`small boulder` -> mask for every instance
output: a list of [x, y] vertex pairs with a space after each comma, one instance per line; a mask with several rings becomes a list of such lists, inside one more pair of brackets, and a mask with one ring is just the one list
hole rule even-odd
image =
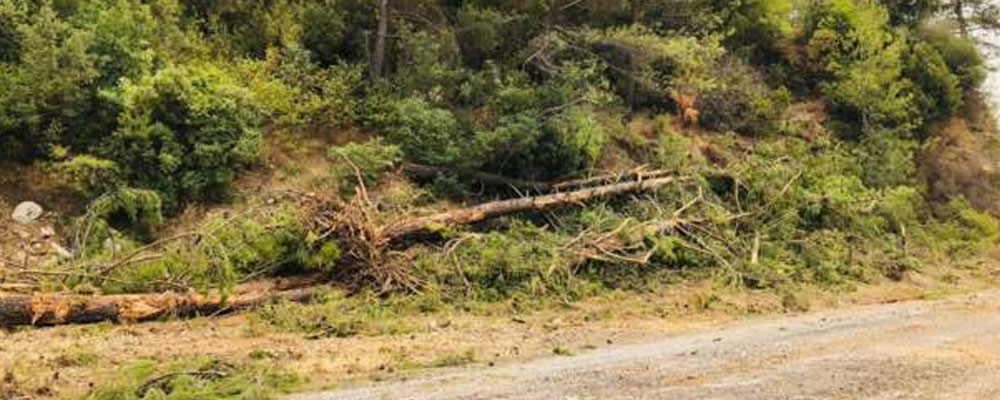
[[43, 215], [43, 208], [36, 203], [28, 201], [27, 202], [23, 202], [17, 205], [14, 210], [11, 217], [14, 221], [23, 224], [28, 224], [33, 222]]

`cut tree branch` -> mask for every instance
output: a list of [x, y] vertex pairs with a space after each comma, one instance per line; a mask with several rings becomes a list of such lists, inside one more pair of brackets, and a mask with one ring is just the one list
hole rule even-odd
[[491, 202], [416, 219], [405, 220], [389, 227], [384, 234], [388, 242], [398, 241], [423, 233], [428, 233], [443, 226], [469, 224], [475, 223], [502, 216], [527, 211], [542, 211], [579, 204], [590, 200], [655, 189], [675, 182], [683, 178], [673, 176], [600, 186], [561, 193]]

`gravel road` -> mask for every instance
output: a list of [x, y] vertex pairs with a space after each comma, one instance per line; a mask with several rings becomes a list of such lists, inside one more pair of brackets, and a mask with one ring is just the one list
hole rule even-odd
[[403, 381], [374, 383], [331, 391], [292, 396], [293, 400], [425, 400], [519, 399], [542, 400], [673, 399], [753, 400], [758, 399], [971, 399], [1000, 399], [1000, 291], [942, 300], [901, 303], [841, 309], [796, 316], [744, 321], [712, 328], [649, 339], [646, 343], [607, 347], [572, 356], [561, 356], [493, 367], [482, 365], [435, 371]]

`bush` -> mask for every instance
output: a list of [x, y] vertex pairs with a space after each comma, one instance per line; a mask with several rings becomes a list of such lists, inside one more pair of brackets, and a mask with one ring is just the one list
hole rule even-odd
[[400, 160], [402, 155], [399, 146], [381, 144], [379, 140], [365, 143], [353, 143], [342, 146], [330, 148], [329, 155], [334, 164], [333, 175], [343, 193], [352, 193], [358, 183], [357, 173], [361, 173], [361, 178], [366, 186], [370, 188], [377, 184], [378, 178]]
[[969, 91], [978, 89], [985, 80], [987, 75], [987, 66], [973, 39], [955, 35], [949, 30], [943, 26], [926, 25], [919, 32], [920, 36], [937, 50], [954, 75], [958, 77], [962, 90]]
[[778, 121], [790, 102], [790, 94], [786, 89], [772, 90], [764, 83], [762, 76], [747, 65], [734, 61], [729, 61], [718, 72], [721, 81], [719, 85], [700, 94], [695, 107], [700, 111], [699, 123], [709, 129], [722, 132], [732, 131], [744, 134], [757, 135], [777, 131]]
[[588, 169], [599, 159], [609, 135], [603, 125], [594, 118], [593, 111], [588, 107], [575, 107], [549, 118], [543, 118], [532, 112], [525, 112], [501, 118], [498, 127], [490, 131], [482, 131], [477, 134], [478, 147], [482, 153], [482, 164], [487, 170], [511, 176], [533, 179], [551, 179]]
[[369, 32], [373, 31], [377, 14], [376, 3], [365, 0], [323, 0], [325, 1], [304, 2], [301, 18], [301, 45], [312, 54], [312, 58], [322, 67], [344, 63], [362, 62], [366, 60], [368, 49]]
[[460, 66], [461, 53], [451, 32], [447, 30], [433, 32], [422, 30], [404, 30], [399, 33], [401, 37], [397, 53], [395, 81], [396, 86], [403, 94], [411, 96], [425, 94], [435, 102], [441, 102], [455, 97], [461, 80], [465, 73]]
[[715, 67], [725, 51], [716, 37], [712, 36], [703, 39], [682, 36], [664, 37], [640, 26], [634, 26], [599, 32], [587, 32], [587, 38], [595, 52], [602, 55], [602, 59], [613, 67], [608, 70], [615, 89], [630, 106], [661, 106], [671, 104], [669, 97], [671, 89], [679, 88], [688, 91], [701, 92], [717, 84]]
[[21, 51], [21, 38], [17, 28], [19, 24], [25, 17], [25, 11], [23, 7], [17, 5], [13, 2], [5, 2], [0, 5], [0, 63], [11, 63], [19, 60]]
[[346, 126], [358, 120], [360, 107], [356, 95], [363, 78], [363, 66], [359, 64], [334, 64], [322, 68], [310, 61], [308, 52], [292, 46], [284, 49], [271, 48], [263, 60], [245, 59], [235, 65], [234, 71], [252, 92], [255, 101], [272, 117], [275, 124], [290, 127], [328, 129]]
[[406, 159], [419, 163], [438, 166], [455, 166], [475, 157], [465, 153], [468, 142], [468, 136], [456, 117], [448, 110], [435, 107], [420, 98], [408, 98], [395, 103], [388, 129], [388, 137], [399, 145]]
[[915, 183], [916, 169], [915, 158], [918, 142], [899, 131], [881, 130], [870, 130], [865, 132], [862, 138], [855, 149], [857, 158], [862, 168], [861, 176], [866, 185], [876, 188], [882, 188], [900, 185], [909, 185]]
[[499, 12], [492, 9], [481, 9], [471, 5], [467, 5], [457, 12], [457, 36], [463, 60], [466, 65], [475, 68], [482, 67], [487, 60], [492, 60], [505, 41], [502, 28], [507, 19]]
[[155, 190], [161, 193], [167, 210], [176, 211], [186, 201], [219, 199], [225, 193], [239, 172], [255, 162], [260, 152], [260, 109], [251, 99], [251, 95], [221, 70], [211, 65], [166, 68], [154, 75], [135, 81], [126, 81], [114, 96], [122, 111], [119, 117], [119, 127], [109, 140], [105, 156], [117, 164], [126, 184]]
[[815, 2], [806, 10], [804, 31], [810, 67], [819, 79], [821, 91], [829, 102], [831, 115], [836, 119], [835, 127], [842, 134], [856, 138], [864, 130], [874, 126], [910, 129], [920, 126], [921, 120], [912, 107], [912, 83], [903, 76], [904, 58], [908, 49], [905, 31], [891, 31], [888, 22], [888, 12], [876, 3], [865, 0], [832, 0], [828, 2]]
[[918, 41], [913, 47], [906, 62], [905, 75], [915, 83], [914, 97], [913, 101], [928, 121], [940, 121], [954, 114], [963, 103], [963, 97], [960, 80], [952, 71], [938, 51], [932, 46]]
[[[94, 57], [87, 52], [93, 41], [93, 35], [89, 32], [75, 28], [59, 17], [49, 4], [45, 3], [22, 23], [15, 26], [20, 45], [19, 62], [0, 64], [0, 149], [0, 157], [28, 160], [46, 156], [52, 147], [75, 138], [90, 137], [94, 134], [87, 129], [91, 125], [105, 126], [106, 120], [80, 118], [88, 113], [93, 103], [93, 92], [89, 86], [91, 81], [99, 76]], [[67, 131], [70, 127], [74, 127], [72, 136]]]

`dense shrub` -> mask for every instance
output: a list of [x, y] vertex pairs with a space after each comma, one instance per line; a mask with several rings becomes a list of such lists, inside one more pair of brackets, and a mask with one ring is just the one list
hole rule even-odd
[[274, 124], [288, 127], [322, 129], [339, 128], [355, 122], [359, 117], [359, 103], [356, 97], [363, 78], [363, 66], [359, 64], [335, 64], [322, 68], [310, 61], [308, 53], [294, 45], [284, 49], [271, 48], [263, 60], [244, 59], [234, 67], [235, 73], [249, 89], [255, 100], [272, 118]]
[[476, 159], [465, 153], [468, 141], [468, 136], [459, 120], [448, 110], [436, 107], [419, 98], [408, 98], [395, 103], [387, 136], [399, 145], [407, 159], [416, 162], [439, 166], [454, 166], [460, 164], [463, 160]]
[[20, 59], [21, 45], [21, 39], [17, 28], [19, 23], [25, 18], [25, 10], [21, 7], [17, 6], [14, 2], [5, 2], [0, 5], [0, 63], [9, 63], [18, 61]]
[[909, 129], [919, 126], [922, 121], [912, 107], [912, 83], [903, 76], [904, 58], [908, 49], [905, 31], [891, 31], [886, 10], [876, 3], [863, 0], [833, 0], [828, 2], [814, 2], [804, 17], [804, 28], [809, 62], [820, 80], [820, 89], [829, 102], [840, 132], [850, 136], [857, 136], [863, 130], [873, 126], [898, 127]]
[[411, 31], [405, 30], [401, 33], [402, 37], [399, 47], [396, 62], [396, 85], [404, 95], [413, 95], [426, 94], [431, 99], [438, 102], [453, 98], [464, 72], [460, 64], [460, 51], [452, 32], [446, 31], [433, 32], [422, 30]]
[[156, 190], [162, 194], [167, 210], [176, 211], [183, 202], [199, 199], [217, 199], [224, 194], [239, 172], [254, 163], [260, 153], [260, 111], [247, 91], [241, 88], [223, 71], [211, 65], [169, 67], [152, 76], [125, 83], [115, 97], [122, 110], [118, 128], [109, 139], [105, 157], [116, 162], [124, 180], [130, 184]]
[[723, 40], [727, 47], [760, 63], [772, 63], [779, 60], [779, 52], [780, 42], [792, 33], [793, 0], [747, 0], [745, 1], [722, 1], [708, 2], [714, 13], [720, 16], [729, 35]]
[[[19, 62], [0, 64], [0, 156], [5, 158], [32, 159], [44, 156], [54, 147], [75, 136], [90, 137], [86, 129], [89, 125], [106, 126], [106, 119], [86, 119], [94, 94], [89, 85], [100, 73], [95, 66], [95, 57], [87, 52], [93, 40], [93, 33], [75, 28], [65, 21], [46, 3], [17, 26], [16, 30], [20, 40]], [[67, 132], [72, 127], [73, 133]]]
[[906, 62], [905, 75], [914, 82], [915, 87], [913, 103], [929, 121], [938, 121], [953, 115], [963, 103], [963, 96], [959, 78], [954, 75], [939, 52], [933, 47], [925, 43], [917, 43], [913, 47]]
[[961, 88], [966, 91], [975, 90], [981, 85], [986, 78], [986, 67], [984, 59], [977, 48], [975, 43], [972, 39], [954, 35], [944, 27], [928, 25], [919, 30], [920, 36], [938, 51], [954, 75], [959, 78]]
[[661, 106], [669, 103], [671, 88], [698, 92], [712, 87], [717, 84], [714, 70], [724, 51], [716, 36], [703, 39], [681, 36], [661, 36], [640, 26], [601, 31], [587, 32], [587, 40], [604, 61], [613, 66], [609, 71], [617, 93], [631, 106]]
[[866, 132], [856, 148], [857, 157], [863, 171], [861, 176], [867, 185], [879, 188], [915, 184], [916, 171], [915, 154], [919, 143], [902, 131], [882, 130], [871, 130]]
[[733, 131], [745, 134], [761, 134], [776, 131], [779, 118], [790, 103], [790, 95], [785, 89], [771, 90], [764, 82], [762, 77], [752, 68], [732, 60], [719, 70], [720, 81], [718, 85], [698, 95], [696, 106], [700, 113], [699, 120], [704, 127], [718, 131]]

